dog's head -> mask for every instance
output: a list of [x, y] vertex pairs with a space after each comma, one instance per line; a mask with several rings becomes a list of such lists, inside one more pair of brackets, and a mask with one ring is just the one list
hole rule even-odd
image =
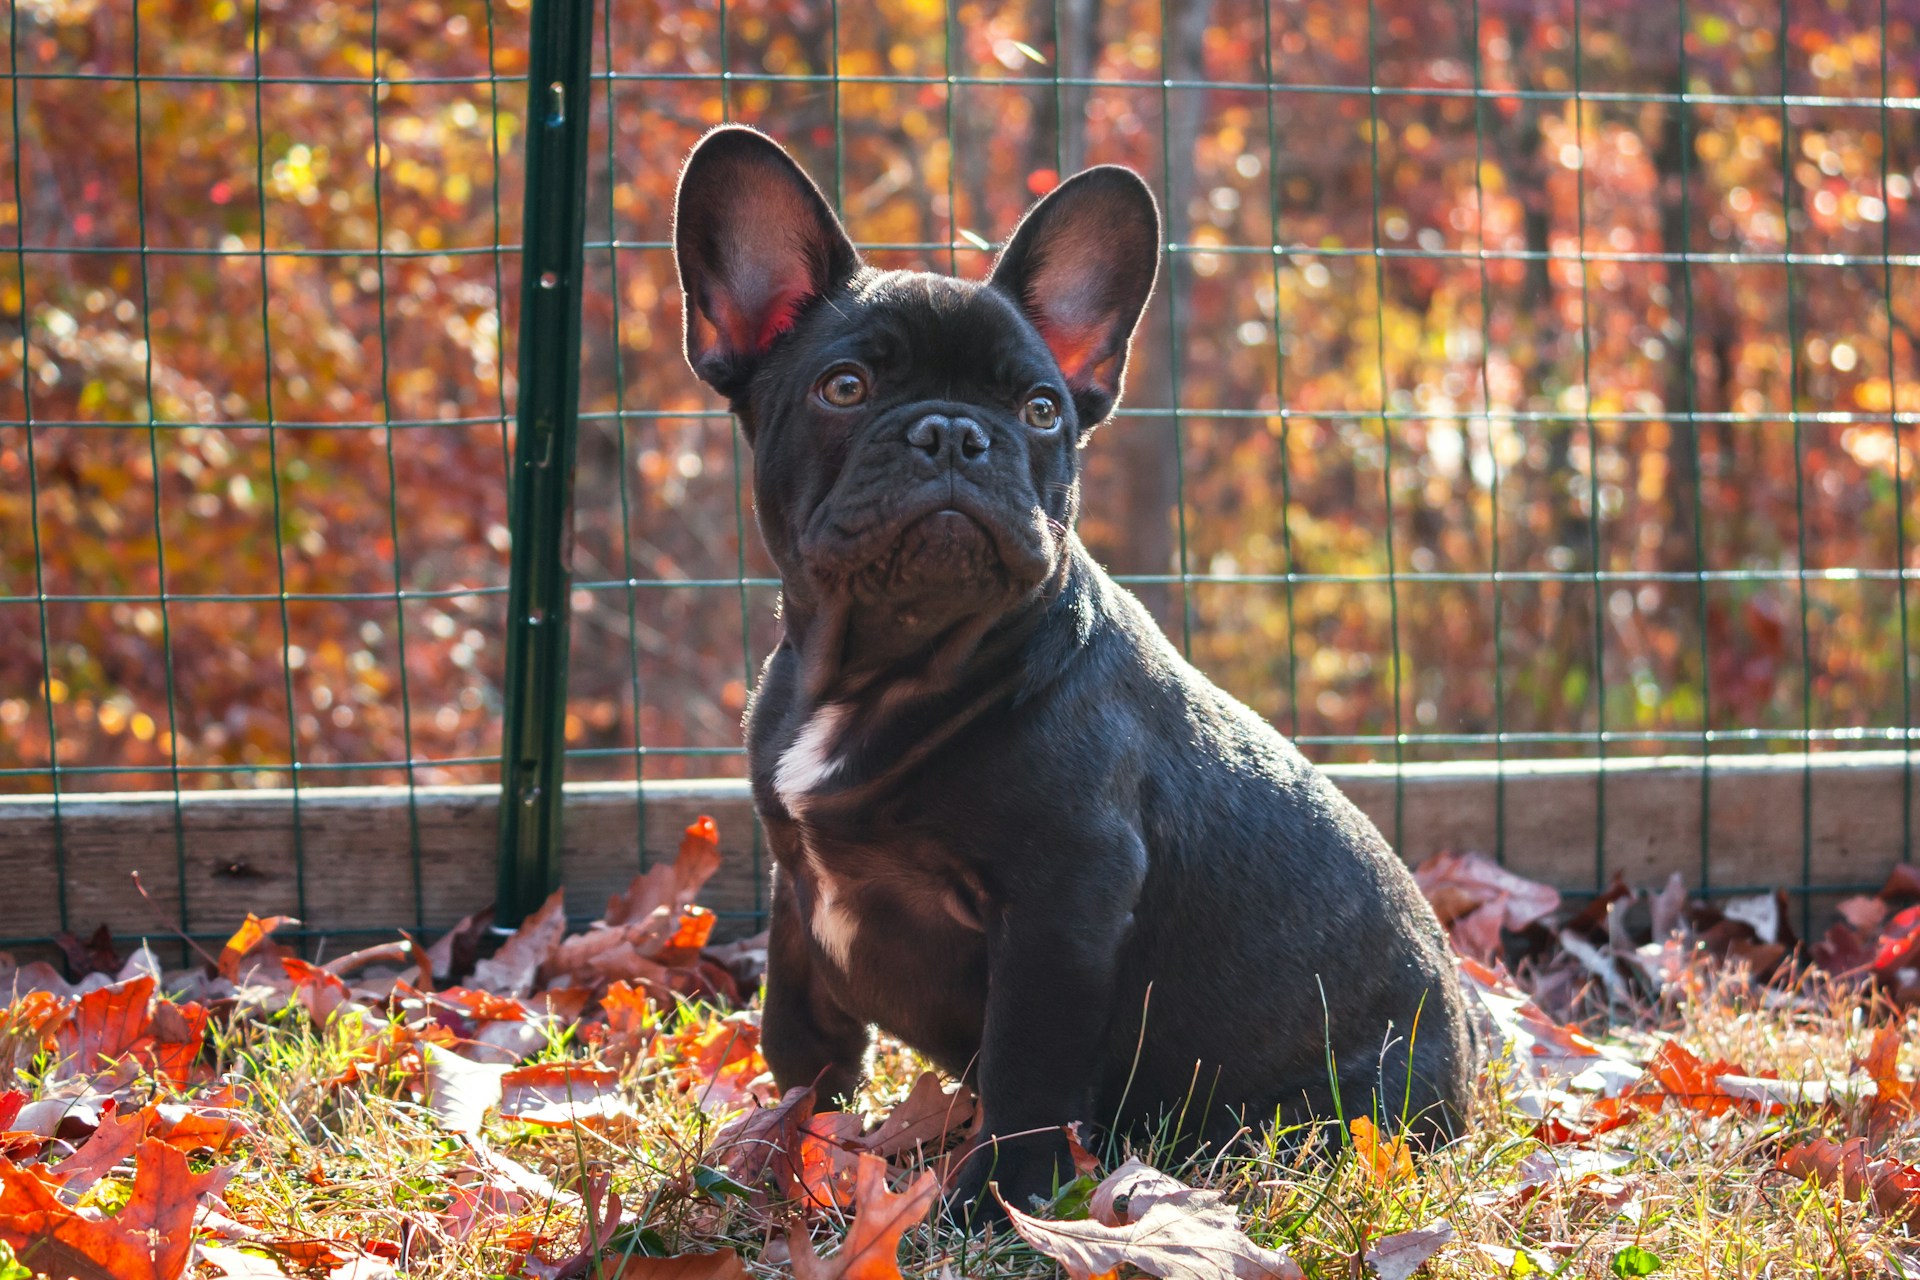
[[791, 596], [807, 606], [841, 606], [866, 616], [868, 635], [886, 633], [902, 651], [967, 621], [1000, 615], [1029, 597], [1059, 569], [1077, 500], [1077, 447], [1119, 398], [1130, 337], [1154, 283], [1160, 231], [1156, 203], [1138, 175], [1115, 166], [1089, 169], [1060, 186], [1026, 214], [985, 282], [866, 267], [815, 184], [777, 144], [751, 129], [728, 126], [706, 136], [687, 161], [678, 192], [674, 238], [684, 302], [686, 356], [697, 374], [729, 399], [753, 448], [757, 518]]

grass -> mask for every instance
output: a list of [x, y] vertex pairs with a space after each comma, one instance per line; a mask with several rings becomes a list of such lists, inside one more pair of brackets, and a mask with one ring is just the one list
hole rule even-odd
[[[1627, 1274], [1657, 1258], [1660, 1276], [1920, 1276], [1920, 1253], [1902, 1221], [1841, 1186], [1802, 1181], [1775, 1168], [1786, 1147], [1819, 1134], [1844, 1138], [1866, 1132], [1865, 1102], [1765, 1116], [1732, 1111], [1717, 1116], [1671, 1104], [1595, 1142], [1613, 1158], [1598, 1180], [1525, 1191], [1519, 1186], [1543, 1150], [1521, 1097], [1498, 1068], [1484, 1073], [1476, 1125], [1466, 1138], [1396, 1173], [1394, 1160], [1280, 1137], [1163, 1169], [1224, 1193], [1256, 1242], [1287, 1248], [1310, 1276], [1356, 1276], [1370, 1242], [1444, 1218], [1456, 1232], [1421, 1274], [1437, 1277]], [[527, 1197], [463, 1236], [452, 1224], [457, 1203], [475, 1194], [475, 1148], [414, 1099], [408, 1072], [395, 1066], [345, 1088], [337, 1083], [364, 1054], [351, 1017], [318, 1032], [297, 1007], [264, 1016], [230, 1016], [210, 1029], [206, 1053], [219, 1071], [244, 1080], [258, 1135], [225, 1194], [231, 1216], [277, 1238], [375, 1243], [409, 1278], [515, 1276], [529, 1241], [544, 1238], [552, 1258], [574, 1252], [585, 1206]], [[487, 1148], [570, 1189], [605, 1174], [625, 1206], [624, 1231], [600, 1267], [617, 1277], [620, 1252], [737, 1250], [757, 1274], [784, 1275], [785, 1208], [701, 1187], [700, 1160], [716, 1124], [667, 1064], [643, 1059], [621, 1082], [634, 1114], [604, 1127], [553, 1130], [489, 1120], [481, 1138]], [[1906, 1014], [1819, 975], [1767, 987], [1704, 963], [1689, 968], [1656, 1007], [1613, 1011], [1613, 1022], [1587, 1028], [1643, 1056], [1668, 1035], [1702, 1056], [1793, 1079], [1844, 1078], [1864, 1055], [1873, 1030]], [[985, 1240], [928, 1224], [908, 1232], [900, 1261], [906, 1276], [1033, 1277], [1058, 1275], [1053, 1263], [1007, 1232]], [[923, 1066], [901, 1047], [882, 1043], [861, 1105], [877, 1118], [902, 1096]], [[1920, 1155], [1920, 1140], [1910, 1123], [1892, 1133], [1885, 1154], [1907, 1161]], [[811, 1226], [817, 1248], [830, 1250], [843, 1224], [831, 1211]], [[1109, 1170], [1129, 1153], [1158, 1164], [1156, 1151], [1097, 1150]], [[110, 1207], [125, 1185], [108, 1179], [89, 1194]], [[580, 1047], [558, 1036], [545, 1056], [579, 1056]]]

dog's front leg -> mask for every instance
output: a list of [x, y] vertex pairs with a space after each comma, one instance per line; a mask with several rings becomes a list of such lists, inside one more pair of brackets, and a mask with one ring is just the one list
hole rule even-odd
[[1027, 1212], [1031, 1196], [1048, 1197], [1073, 1175], [1063, 1125], [1096, 1120], [1093, 1109], [1115, 1008], [1117, 968], [1144, 870], [1144, 851], [1135, 837], [1128, 833], [1093, 855], [1063, 840], [1042, 859], [1056, 871], [1003, 904], [988, 925], [989, 990], [977, 1079], [982, 1106], [981, 1141], [959, 1170], [947, 1197], [951, 1216], [998, 1217], [998, 1202], [981, 1194], [988, 1183], [996, 1183], [1005, 1202]]
[[780, 1090], [815, 1084], [821, 1104], [828, 1105], [836, 1098], [852, 1096], [862, 1078], [869, 1035], [866, 1025], [843, 1010], [821, 980], [791, 877], [776, 872], [770, 922], [769, 957], [762, 1017], [762, 1049]]

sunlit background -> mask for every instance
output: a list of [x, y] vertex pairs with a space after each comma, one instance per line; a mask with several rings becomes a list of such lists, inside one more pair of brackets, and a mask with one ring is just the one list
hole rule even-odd
[[[599, 6], [568, 744], [574, 778], [739, 774], [739, 718], [778, 626], [732, 423], [683, 365], [668, 226], [676, 167], [703, 129], [728, 118], [768, 128], [821, 179], [872, 262], [980, 274], [1026, 204], [1081, 164], [1121, 161], [1147, 174], [1169, 216], [1164, 281], [1137, 339], [1125, 409], [1089, 446], [1083, 535], [1209, 673], [1327, 760], [1435, 760], [1882, 746], [1912, 721], [1913, 427], [1920, 413], [1919, 0], [1350, 2], [1155, 4], [1116, 0], [608, 3]], [[91, 790], [375, 783], [497, 779], [528, 11], [524, 3], [15, 0], [0, 122], [0, 791]]]

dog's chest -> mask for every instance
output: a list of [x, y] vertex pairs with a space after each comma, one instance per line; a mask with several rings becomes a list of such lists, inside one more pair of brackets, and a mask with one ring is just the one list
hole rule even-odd
[[777, 760], [773, 773], [773, 788], [793, 820], [782, 856], [783, 870], [795, 880], [802, 916], [818, 949], [845, 975], [906, 943], [955, 928], [978, 937], [983, 929], [986, 893], [964, 850], [964, 837], [896, 817], [885, 802], [860, 803], [823, 799], [821, 792], [859, 783], [861, 765], [843, 745], [850, 714], [846, 706], [829, 703], [812, 711]]

